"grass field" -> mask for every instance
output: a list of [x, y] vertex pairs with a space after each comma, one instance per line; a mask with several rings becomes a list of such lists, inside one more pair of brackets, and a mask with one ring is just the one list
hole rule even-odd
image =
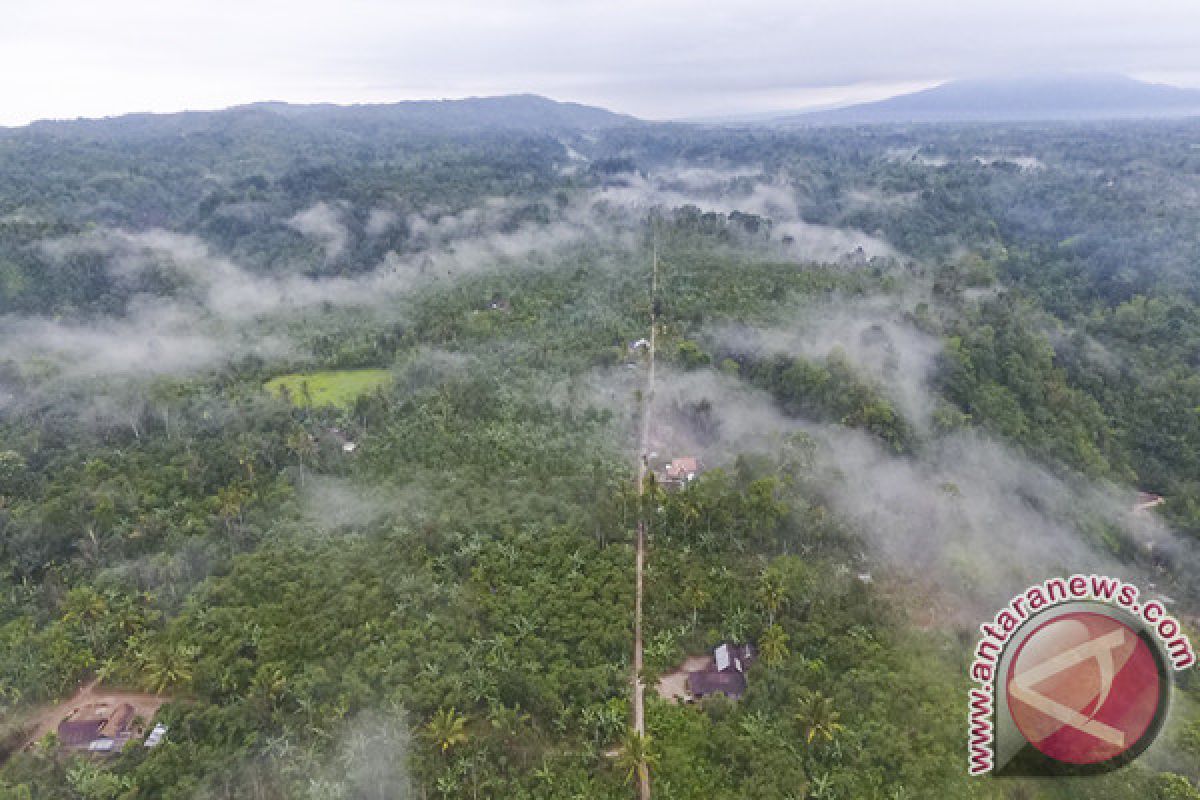
[[286, 391], [293, 404], [313, 407], [332, 406], [348, 408], [357, 397], [389, 382], [391, 378], [390, 371], [379, 369], [361, 369], [357, 370], [325, 371], [281, 375], [267, 382], [264, 387], [278, 397]]

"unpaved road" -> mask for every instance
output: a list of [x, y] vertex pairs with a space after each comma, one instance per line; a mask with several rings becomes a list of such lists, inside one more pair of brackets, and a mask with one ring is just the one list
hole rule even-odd
[[[646, 519], [638, 516], [635, 570], [634, 652], [632, 681], [633, 689], [633, 730], [640, 736], [645, 736], [644, 694], [645, 688], [642, 678], [643, 660], [643, 592], [646, 540]], [[652, 281], [649, 342], [648, 347], [649, 361], [646, 390], [642, 399], [642, 420], [636, 485], [639, 497], [644, 494], [649, 444], [650, 420], [654, 397], [657, 318], [655, 308], [657, 293], [658, 271], [657, 247], [655, 243], [652, 259]], [[650, 800], [650, 787], [647, 773], [643, 770], [639, 782], [639, 800]]]

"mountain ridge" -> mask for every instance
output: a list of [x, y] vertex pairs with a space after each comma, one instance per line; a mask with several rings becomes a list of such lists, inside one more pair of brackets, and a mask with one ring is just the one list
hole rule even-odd
[[811, 126], [831, 124], [1111, 120], [1180, 118], [1200, 115], [1200, 90], [1146, 82], [1120, 75], [1084, 75], [1080, 76], [1039, 76], [954, 80], [934, 87], [881, 100], [834, 109], [776, 115], [768, 124], [787, 126]]
[[574, 130], [579, 131], [600, 130], [642, 123], [635, 117], [580, 103], [554, 100], [537, 94], [512, 94], [458, 99], [404, 101], [392, 103], [339, 104], [333, 103], [295, 104], [277, 101], [266, 101], [233, 106], [224, 109], [170, 112], [136, 112], [99, 118], [39, 120], [24, 126], [0, 127], [0, 136], [11, 136], [25, 133], [67, 136], [152, 136], [206, 132], [250, 121], [291, 124], [328, 124], [350, 128], [385, 126], [442, 133], [499, 130], [511, 132]]

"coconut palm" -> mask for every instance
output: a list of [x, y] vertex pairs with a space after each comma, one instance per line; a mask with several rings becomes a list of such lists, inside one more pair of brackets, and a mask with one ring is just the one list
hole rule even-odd
[[431, 741], [441, 754], [445, 754], [453, 748], [466, 743], [468, 739], [466, 728], [468, 720], [464, 715], [458, 714], [455, 709], [439, 710], [425, 727], [425, 737]]
[[833, 740], [837, 734], [844, 730], [844, 726], [839, 722], [840, 714], [834, 709], [832, 700], [818, 692], [805, 692], [800, 699], [799, 708], [795, 718], [801, 727], [806, 743], [810, 745], [821, 740], [828, 742]]
[[198, 651], [196, 647], [174, 643], [162, 643], [148, 648], [140, 653], [141, 668], [145, 685], [156, 693], [161, 693], [170, 687], [189, 683], [192, 677], [192, 665]]
[[630, 730], [625, 737], [617, 761], [619, 769], [625, 773], [627, 782], [634, 782], [645, 783], [648, 779], [651, 768], [657, 767], [659, 760], [658, 755], [652, 751], [652, 741], [650, 737]]
[[759, 605], [768, 614], [768, 625], [774, 625], [776, 615], [782, 606], [786, 604], [787, 598], [786, 588], [781, 577], [776, 573], [765, 569], [761, 574], [756, 593]]
[[692, 622], [691, 626], [694, 630], [698, 623], [698, 617], [699, 611], [707, 608], [711, 600], [710, 594], [702, 585], [694, 584], [687, 589], [684, 594], [684, 600], [690, 608], [692, 612]]
[[776, 667], [783, 663], [790, 653], [788, 646], [789, 636], [779, 624], [772, 624], [763, 632], [759, 645], [759, 649], [763, 662], [770, 667]]

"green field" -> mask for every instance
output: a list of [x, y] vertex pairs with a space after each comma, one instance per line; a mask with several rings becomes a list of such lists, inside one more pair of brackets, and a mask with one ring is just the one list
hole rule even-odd
[[272, 379], [265, 384], [265, 388], [276, 396], [283, 396], [285, 391], [295, 405], [315, 407], [332, 406], [348, 408], [356, 398], [378, 387], [386, 385], [391, 380], [391, 372], [381, 369], [360, 369], [356, 370], [324, 371], [286, 374]]

